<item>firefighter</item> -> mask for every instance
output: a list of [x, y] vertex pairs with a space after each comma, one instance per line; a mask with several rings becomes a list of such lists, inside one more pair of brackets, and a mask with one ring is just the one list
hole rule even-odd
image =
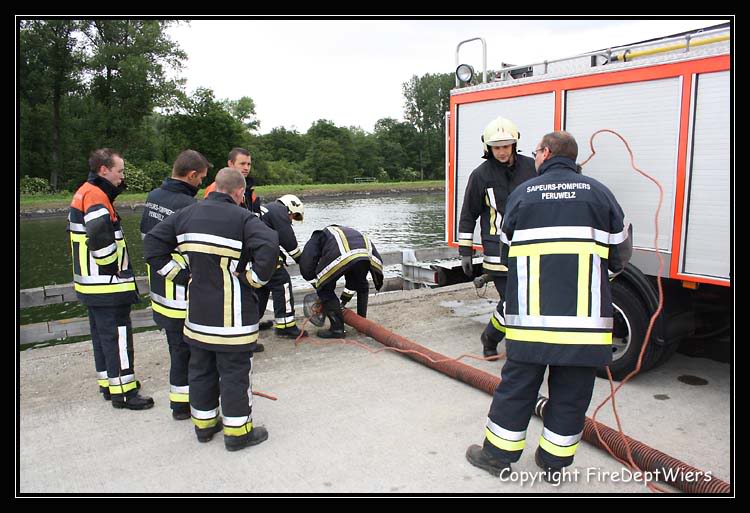
[[[170, 356], [169, 380], [170, 384], [170, 406], [174, 420], [185, 420], [190, 418], [188, 374], [190, 351], [183, 338], [183, 330], [187, 309], [187, 293], [185, 285], [177, 284], [168, 278], [169, 272], [163, 269], [152, 269], [147, 264], [152, 308], [155, 323], [166, 332]], [[202, 154], [193, 150], [186, 150], [179, 154], [173, 165], [171, 177], [167, 177], [159, 188], [151, 191], [147, 197], [141, 221], [140, 228], [142, 239], [156, 225], [177, 211], [196, 202], [195, 197], [201, 184], [207, 173], [209, 163]], [[187, 263], [182, 255], [175, 251], [171, 257], [181, 265], [177, 268], [170, 269], [174, 274], [183, 268], [187, 268]]]
[[[260, 215], [261, 200], [256, 195], [254, 189], [254, 181], [250, 174], [252, 159], [250, 152], [243, 148], [236, 147], [231, 150], [228, 156], [227, 167], [234, 168], [240, 170], [246, 181], [246, 189], [245, 194], [240, 205], [255, 214]], [[204, 193], [204, 198], [207, 198], [210, 193], [215, 191], [216, 187], [215, 182], [207, 187]]]
[[151, 397], [143, 396], [139, 393], [140, 383], [135, 379], [132, 328], [130, 316], [131, 306], [140, 301], [120, 218], [113, 205], [114, 200], [125, 188], [123, 158], [109, 147], [92, 151], [89, 160], [90, 171], [87, 181], [74, 194], [68, 216], [75, 290], [79, 301], [87, 306], [99, 389], [105, 400], [111, 400], [113, 408], [139, 410], [151, 408], [154, 403]]
[[[330, 329], [317, 331], [317, 336], [321, 338], [344, 338], [344, 322], [342, 308], [357, 293], [357, 314], [366, 318], [369, 293], [369, 286], [367, 280], [367, 272], [371, 274], [376, 290], [380, 290], [383, 284], [383, 264], [379, 253], [367, 236], [351, 228], [335, 225], [331, 225], [321, 230], [316, 230], [306, 244], [299, 261], [300, 274], [307, 280], [312, 282], [323, 307], [323, 311], [330, 321]], [[336, 281], [343, 276], [345, 277], [345, 287], [340, 299], [335, 294]]]
[[469, 278], [473, 277], [473, 235], [477, 218], [480, 217], [481, 236], [484, 255], [482, 267], [483, 273], [489, 274], [500, 297], [496, 310], [484, 330], [480, 338], [483, 346], [483, 353], [485, 357], [497, 355], [497, 347], [504, 337], [503, 305], [507, 280], [506, 267], [500, 262], [500, 253], [499, 236], [508, 195], [520, 184], [536, 176], [533, 158], [518, 154], [517, 146], [520, 135], [516, 125], [506, 118], [498, 117], [487, 125], [482, 136], [485, 162], [478, 166], [470, 175], [465, 192], [460, 218], [458, 239], [463, 271]]
[[580, 175], [576, 163], [578, 148], [575, 139], [568, 132], [553, 132], [544, 136], [534, 153], [539, 176], [516, 189], [509, 197], [501, 232], [501, 241], [508, 245], [507, 256], [509, 275], [505, 308], [507, 359], [501, 373], [502, 380], [495, 392], [486, 425], [484, 445], [469, 446], [465, 457], [474, 465], [497, 476], [519, 459], [524, 448], [527, 428], [548, 366], [549, 400], [543, 413], [544, 427], [534, 461], [544, 472], [543, 477], [550, 483], [560, 483], [562, 469], [571, 465], [583, 431], [585, 414], [592, 396], [596, 368], [611, 363], [613, 310], [608, 271], [616, 274], [623, 270], [632, 253], [632, 230], [613, 194], [596, 179]]
[[[307, 332], [299, 329], [296, 323], [294, 311], [294, 300], [290, 275], [285, 268], [286, 260], [284, 254], [280, 252], [279, 259], [275, 272], [267, 284], [258, 290], [259, 317], [263, 317], [270, 294], [273, 294], [274, 321], [261, 322], [259, 327], [262, 331], [273, 325], [277, 336], [294, 339], [300, 336], [307, 336]], [[304, 218], [304, 205], [296, 195], [286, 194], [273, 203], [267, 204], [261, 207], [261, 220], [268, 226], [276, 231], [279, 237], [280, 246], [298, 263], [302, 252], [298, 244], [292, 225], [293, 220], [302, 222]]]
[[[279, 246], [277, 234], [244, 208], [238, 207], [245, 195], [245, 180], [240, 171], [232, 168], [224, 168], [217, 174], [215, 191], [205, 200], [179, 210], [153, 228], [144, 238], [144, 257], [151, 267], [172, 274], [172, 281], [181, 285], [187, 284], [189, 300], [184, 327], [184, 339], [190, 347], [189, 377], [191, 413], [198, 442], [209, 442], [223, 427], [226, 450], [235, 451], [263, 442], [269, 436], [265, 428], [253, 425], [251, 378], [253, 355], [258, 337], [258, 308], [255, 290], [266, 284], [272, 275], [278, 259]], [[189, 265], [189, 271], [171, 257], [177, 249]], [[220, 399], [222, 420], [218, 419]]]

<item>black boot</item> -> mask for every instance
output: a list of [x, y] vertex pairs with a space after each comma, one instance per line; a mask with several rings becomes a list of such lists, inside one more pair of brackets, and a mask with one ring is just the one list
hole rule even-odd
[[232, 452], [244, 449], [245, 448], [259, 444], [268, 439], [268, 432], [262, 425], [254, 428], [248, 433], [241, 436], [224, 436], [225, 447], [228, 451]]
[[270, 329], [273, 327], [274, 321], [272, 320], [266, 320], [268, 321], [263, 321], [259, 323], [259, 330], [262, 331]]
[[344, 328], [344, 323], [343, 314], [338, 300], [332, 300], [324, 304], [324, 311], [330, 322], [330, 329], [318, 330], [317, 335], [320, 338], [330, 339], [343, 338], [345, 333]]
[[295, 339], [302, 335], [302, 337], [308, 336], [307, 332], [299, 329], [296, 325], [292, 327], [282, 329], [276, 328], [275, 331], [276, 336], [284, 338]]
[[153, 399], [150, 397], [141, 395], [137, 392], [128, 397], [122, 394], [115, 394], [111, 396], [112, 406], [117, 409], [144, 410], [153, 407], [154, 403]]
[[218, 421], [216, 425], [206, 428], [199, 428], [195, 425], [195, 431], [197, 438], [200, 443], [206, 443], [212, 440], [214, 435], [223, 429], [223, 425], [221, 421]]
[[480, 337], [483, 347], [483, 357], [492, 357], [498, 355], [497, 347], [499, 342], [493, 342], [488, 335], [486, 329]]
[[541, 455], [541, 449], [537, 448], [535, 455], [535, 462], [538, 467], [544, 471], [543, 476], [544, 480], [549, 483], [556, 486], [560, 484], [562, 479], [562, 468], [551, 467], [545, 463]]
[[367, 313], [369, 296], [369, 291], [364, 292], [357, 292], [357, 314], [365, 319], [367, 317]]
[[509, 473], [511, 469], [511, 464], [506, 462], [501, 461], [488, 454], [480, 445], [473, 444], [466, 450], [466, 458], [471, 464], [486, 471], [495, 476], [500, 476], [503, 471], [507, 469]]

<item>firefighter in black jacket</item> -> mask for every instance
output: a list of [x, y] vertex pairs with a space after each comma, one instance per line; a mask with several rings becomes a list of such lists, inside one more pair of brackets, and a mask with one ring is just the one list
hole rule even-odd
[[545, 471], [543, 476], [548, 482], [560, 483], [562, 469], [571, 465], [582, 435], [586, 412], [592, 396], [596, 368], [611, 364], [613, 310], [608, 271], [616, 274], [623, 270], [632, 253], [632, 230], [614, 196], [604, 185], [592, 178], [580, 175], [575, 161], [578, 151], [575, 139], [568, 132], [554, 132], [544, 136], [534, 154], [539, 175], [514, 191], [508, 200], [501, 238], [509, 247], [507, 252], [509, 276], [505, 309], [507, 360], [502, 369], [500, 385], [496, 389], [486, 424], [484, 446], [471, 445], [465, 454], [471, 463], [496, 475], [510, 471], [510, 463], [518, 461], [524, 448], [527, 428], [548, 365], [549, 400], [543, 412], [544, 428], [535, 457], [536, 464]]
[[94, 150], [89, 159], [90, 172], [87, 181], [75, 193], [70, 207], [68, 231], [70, 235], [75, 289], [80, 302], [88, 307], [96, 371], [100, 391], [105, 399], [112, 400], [112, 407], [139, 410], [151, 408], [155, 402], [150, 398], [139, 394], [139, 384], [134, 375], [134, 356], [130, 313], [132, 305], [140, 301], [119, 216], [113, 205], [114, 200], [124, 189], [124, 162], [120, 155], [108, 148]]
[[[366, 273], [370, 272], [376, 290], [380, 290], [383, 284], [383, 266], [381, 256], [367, 236], [351, 228], [335, 225], [331, 225], [321, 230], [315, 231], [305, 246], [299, 262], [300, 272], [303, 278], [313, 283], [326, 315], [330, 321], [330, 329], [317, 331], [317, 336], [323, 338], [344, 338], [344, 322], [342, 308], [357, 293], [357, 314], [366, 318], [369, 293], [369, 287]], [[345, 287], [340, 300], [335, 293], [336, 282], [341, 276], [345, 276]]]
[[507, 281], [506, 267], [501, 263], [500, 244], [500, 229], [508, 196], [518, 185], [537, 175], [532, 158], [517, 154], [517, 145], [520, 135], [516, 126], [511, 120], [500, 117], [487, 124], [482, 137], [485, 162], [476, 168], [470, 175], [464, 197], [459, 224], [459, 252], [462, 258], [462, 266], [466, 276], [473, 277], [473, 235], [477, 218], [481, 216], [480, 223], [482, 244], [484, 256], [482, 269], [484, 273], [490, 275], [500, 298], [494, 314], [481, 336], [484, 356], [496, 356], [498, 343], [503, 339], [505, 330], [503, 314], [503, 306]]
[[[217, 174], [215, 191], [205, 200], [178, 211], [152, 229], [144, 238], [144, 257], [153, 269], [179, 269], [172, 279], [176, 284], [188, 284], [188, 309], [184, 327], [184, 339], [190, 346], [189, 380], [191, 413], [199, 442], [207, 442], [223, 427], [219, 417], [219, 400], [220, 396], [225, 445], [227, 450], [234, 451], [260, 443], [269, 435], [263, 427], [253, 426], [251, 381], [252, 359], [258, 337], [258, 308], [255, 290], [269, 281], [276, 266], [279, 249], [277, 234], [251, 213], [238, 206], [245, 193], [245, 180], [237, 169], [224, 168]], [[176, 250], [186, 258], [189, 270], [171, 257]]]
[[[301, 335], [307, 337], [307, 332], [301, 331], [296, 324], [294, 306], [294, 300], [291, 279], [285, 267], [286, 261], [284, 254], [280, 252], [279, 257], [279, 262], [273, 275], [267, 284], [258, 290], [259, 316], [263, 317], [270, 294], [273, 294], [274, 321], [260, 322], [260, 330], [267, 329], [273, 324], [277, 336], [295, 339]], [[293, 258], [295, 262], [299, 262], [301, 252], [292, 225], [292, 220], [303, 221], [304, 215], [304, 206], [297, 196], [289, 194], [283, 196], [274, 202], [261, 206], [261, 220], [268, 226], [276, 231], [279, 237], [280, 246]]]
[[[174, 275], [187, 266], [185, 258], [177, 252], [173, 252], [172, 259], [180, 264], [178, 268], [152, 269], [147, 265], [148, 269], [151, 303], [154, 320], [158, 326], [165, 330], [170, 354], [170, 406], [174, 420], [185, 420], [190, 418], [188, 371], [190, 351], [183, 338], [184, 321], [187, 311], [187, 293], [186, 286], [177, 284], [168, 277], [170, 273]], [[165, 179], [161, 187], [150, 192], [146, 200], [140, 226], [142, 239], [157, 224], [177, 211], [196, 202], [195, 197], [202, 182], [206, 175], [209, 164], [203, 155], [193, 150], [186, 150], [179, 154], [173, 165], [172, 176]]]

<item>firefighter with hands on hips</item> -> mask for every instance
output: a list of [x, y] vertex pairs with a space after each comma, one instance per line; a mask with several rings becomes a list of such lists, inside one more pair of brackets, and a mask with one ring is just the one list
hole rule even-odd
[[481, 239], [484, 255], [482, 272], [490, 276], [500, 297], [496, 310], [487, 325], [480, 338], [483, 346], [483, 354], [487, 357], [497, 355], [497, 347], [505, 335], [503, 308], [507, 280], [506, 267], [501, 263], [500, 243], [500, 232], [508, 196], [520, 184], [536, 176], [533, 158], [518, 154], [517, 147], [520, 136], [518, 129], [512, 121], [499, 116], [487, 125], [482, 136], [485, 162], [478, 166], [470, 175], [465, 192], [459, 223], [458, 239], [463, 271], [468, 277], [473, 277], [473, 235], [477, 218], [480, 218]]
[[549, 400], [543, 410], [544, 426], [534, 460], [544, 472], [543, 477], [549, 482], [559, 485], [563, 468], [571, 465], [582, 436], [586, 412], [592, 396], [597, 367], [610, 365], [612, 358], [613, 305], [608, 273], [621, 273], [632, 255], [632, 228], [611, 191], [595, 179], [581, 175], [576, 162], [578, 148], [574, 137], [566, 132], [553, 132], [543, 136], [534, 153], [539, 176], [526, 182], [509, 196], [500, 236], [507, 249], [508, 281], [505, 309], [507, 360], [501, 370], [501, 381], [494, 394], [487, 420], [483, 446], [471, 445], [465, 454], [470, 463], [495, 475], [509, 471], [511, 463], [518, 461], [525, 446], [527, 428], [538, 398], [538, 392], [548, 369]]

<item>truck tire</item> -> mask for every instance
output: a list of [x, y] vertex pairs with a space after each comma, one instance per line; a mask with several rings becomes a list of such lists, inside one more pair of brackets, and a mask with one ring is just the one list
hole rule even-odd
[[[612, 284], [612, 292], [614, 311], [613, 339], [612, 343], [613, 361], [609, 366], [614, 380], [620, 381], [636, 368], [637, 362], [650, 317], [645, 304], [640, 295], [623, 280], [615, 280]], [[657, 358], [659, 352], [652, 342], [648, 348], [642, 362], [641, 372], [650, 368], [649, 362]], [[606, 368], [602, 367], [597, 370], [597, 376], [607, 378]]]

